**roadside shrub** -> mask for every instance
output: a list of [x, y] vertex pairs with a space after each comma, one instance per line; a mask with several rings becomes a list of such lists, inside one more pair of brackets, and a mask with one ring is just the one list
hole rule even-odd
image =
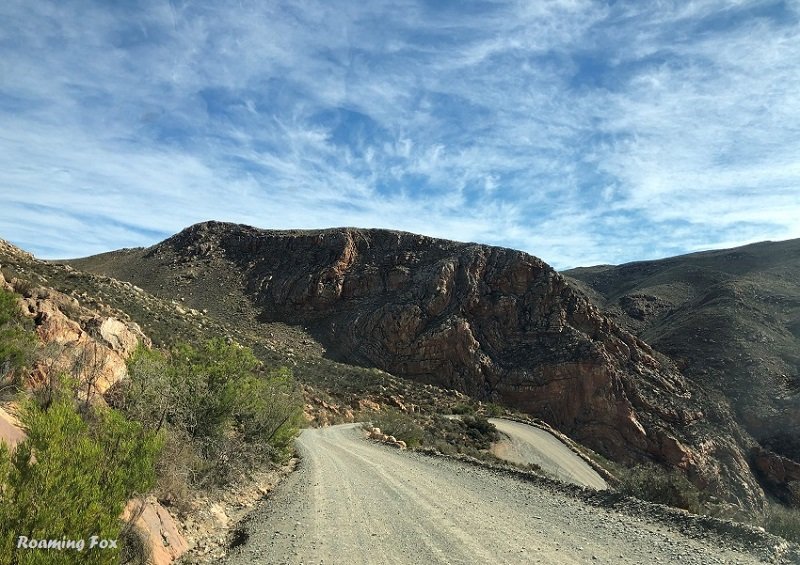
[[425, 421], [423, 443], [445, 454], [459, 453], [481, 459], [493, 457], [487, 452], [492, 442], [499, 440], [499, 435], [495, 426], [482, 416], [467, 415], [460, 418], [451, 418], [438, 414], [434, 414]]
[[0, 390], [4, 388], [16, 388], [19, 383], [17, 378], [22, 370], [32, 362], [36, 343], [36, 339], [29, 320], [25, 318], [19, 310], [18, 295], [0, 288]]
[[800, 509], [787, 507], [774, 502], [769, 504], [766, 510], [764, 522], [764, 528], [772, 534], [780, 536], [789, 541], [800, 543]]
[[619, 467], [617, 475], [620, 481], [618, 487], [621, 492], [647, 501], [684, 509], [694, 513], [703, 513], [703, 508], [699, 489], [695, 486], [684, 476], [676, 471], [669, 471], [651, 464], [645, 464], [630, 468]]
[[164, 439], [164, 444], [160, 455], [156, 462], [156, 477], [155, 494], [161, 503], [174, 509], [179, 515], [187, 515], [191, 510], [190, 497], [190, 488], [199, 482], [198, 477], [204, 474], [207, 466], [188, 437], [173, 429], [167, 429], [163, 431]]
[[[11, 455], [4, 446], [0, 446], [0, 556], [10, 556], [12, 563], [29, 564], [54, 563], [53, 555], [45, 550], [16, 550], [17, 536], [25, 536], [31, 539], [87, 539], [91, 536], [118, 540], [122, 529], [120, 515], [127, 500], [150, 489], [154, 481], [154, 461], [161, 447], [161, 440], [155, 433], [145, 431], [140, 424], [126, 420], [122, 415], [112, 410], [97, 411], [88, 422], [83, 419], [70, 399], [58, 398], [46, 411], [30, 400], [23, 405], [20, 418], [27, 435]], [[59, 563], [117, 563], [118, 549], [87, 549], [81, 552], [59, 552]]]
[[141, 423], [145, 428], [158, 431], [163, 427], [167, 420], [174, 421], [180, 409], [176, 404], [178, 400], [178, 391], [174, 389], [176, 384], [168, 358], [165, 354], [158, 350], [152, 350], [140, 345], [128, 360], [128, 377], [107, 393], [106, 398], [111, 404], [120, 408], [131, 418]]
[[296, 387], [292, 373], [288, 368], [282, 367], [269, 372], [264, 378], [249, 374], [242, 378], [237, 390], [238, 400], [235, 406], [234, 415], [236, 428], [241, 434], [245, 442], [254, 443], [262, 443], [268, 445], [273, 455], [273, 459], [283, 460], [292, 452], [292, 443], [302, 421], [302, 400]]
[[123, 565], [151, 565], [153, 561], [151, 546], [149, 545], [148, 534], [142, 531], [137, 527], [131, 527], [129, 528], [123, 528], [120, 538], [120, 551], [119, 562]]
[[505, 409], [501, 405], [494, 403], [488, 403], [485, 408], [485, 413], [486, 417], [493, 418], [502, 417], [505, 413]]
[[409, 448], [417, 447], [421, 445], [424, 434], [423, 428], [410, 416], [395, 409], [388, 409], [373, 416], [372, 421], [373, 425], [380, 428], [383, 433], [394, 437], [399, 440], [404, 441]]
[[196, 348], [187, 344], [182, 344], [174, 348], [171, 358], [172, 366], [173, 390], [177, 403], [173, 422], [190, 433], [195, 439], [211, 440], [221, 438], [232, 422], [237, 404], [244, 397], [240, 393], [254, 373], [259, 363], [250, 349], [227, 343], [222, 339], [212, 339]]
[[431, 441], [430, 446], [435, 450], [445, 455], [454, 455], [458, 453], [457, 448], [453, 445], [442, 439], [436, 439]]
[[293, 441], [302, 420], [302, 400], [290, 370], [283, 367], [264, 374], [258, 361], [250, 349], [215, 338], [197, 347], [186, 344], [178, 345], [168, 353], [141, 348], [128, 360], [129, 378], [109, 396], [109, 401], [133, 418], [141, 421], [149, 429], [167, 429], [170, 438], [167, 443], [170, 459], [159, 464], [163, 472], [178, 478], [166, 477], [159, 483], [168, 499], [179, 505], [188, 486], [224, 484], [260, 461], [282, 461], [291, 454]]
[[464, 426], [467, 434], [472, 440], [473, 446], [478, 449], [489, 449], [492, 442], [498, 441], [500, 437], [495, 425], [489, 422], [485, 417], [479, 416], [464, 416], [462, 420]]
[[474, 414], [476, 410], [474, 406], [468, 403], [460, 403], [453, 406], [452, 411], [453, 414], [461, 415], [470, 414]]

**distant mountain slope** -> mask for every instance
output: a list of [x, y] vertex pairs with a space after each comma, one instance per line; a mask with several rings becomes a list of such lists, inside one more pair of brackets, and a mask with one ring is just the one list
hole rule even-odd
[[575, 269], [563, 273], [594, 297], [611, 318], [678, 362], [684, 374], [728, 399], [735, 408], [739, 420], [764, 446], [800, 462], [800, 239], [781, 242], [763, 242], [733, 249], [696, 253], [662, 260]]
[[[580, 441], [611, 458], [628, 462], [651, 459], [685, 471], [693, 481], [746, 508], [756, 508], [764, 497], [748, 466], [747, 451], [752, 445], [728, 413], [678, 372], [669, 360], [602, 314], [587, 298], [541, 260], [521, 252], [501, 248], [439, 240], [407, 233], [378, 230], [340, 229], [294, 232], [261, 230], [246, 226], [211, 222], [195, 225], [151, 248], [126, 250], [70, 262], [74, 267], [131, 282], [163, 298], [179, 294], [187, 307], [203, 309], [221, 324], [245, 323], [255, 332], [259, 323], [279, 322], [300, 327], [339, 361], [381, 368], [399, 376], [461, 390], [481, 399], [498, 400], [544, 419]], [[255, 306], [259, 319], [248, 315]]]

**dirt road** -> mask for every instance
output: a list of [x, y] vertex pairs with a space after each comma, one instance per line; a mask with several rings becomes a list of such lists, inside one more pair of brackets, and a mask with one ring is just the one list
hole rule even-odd
[[684, 535], [673, 526], [640, 514], [633, 516], [611, 509], [597, 508], [571, 496], [479, 467], [466, 466], [456, 461], [414, 454], [366, 441], [357, 426], [347, 425], [305, 430], [298, 441], [302, 459], [301, 468], [286, 479], [243, 526], [249, 540], [228, 557], [228, 564], [289, 563], [337, 564], [528, 563], [613, 563], [617, 564], [662, 563], [702, 564], [725, 563], [759, 563], [757, 555], [731, 548], [730, 541], [711, 533]]
[[607, 488], [607, 484], [590, 465], [570, 450], [567, 446], [554, 436], [546, 431], [526, 424], [504, 419], [492, 418], [488, 420], [495, 425], [499, 431], [508, 438], [494, 445], [492, 451], [496, 456], [514, 463], [526, 464], [531, 463], [538, 465], [547, 473], [563, 481], [600, 490]]

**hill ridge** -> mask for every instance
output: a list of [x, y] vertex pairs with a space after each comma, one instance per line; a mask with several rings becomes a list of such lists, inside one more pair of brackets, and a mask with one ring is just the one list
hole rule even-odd
[[721, 404], [710, 401], [703, 390], [684, 378], [669, 360], [607, 317], [578, 290], [542, 260], [520, 251], [471, 243], [452, 242], [404, 232], [345, 228], [307, 231], [284, 230], [272, 231], [234, 224], [203, 221], [152, 247], [71, 262], [77, 267], [127, 280], [156, 294], [177, 290], [189, 307], [207, 309], [210, 316], [236, 323], [238, 316], [253, 309], [255, 329], [262, 323], [283, 323], [301, 327], [335, 360], [378, 368], [401, 377], [460, 390], [479, 399], [501, 401], [543, 419], [597, 451], [615, 459], [632, 462], [651, 459], [686, 473], [691, 479], [743, 507], [756, 508], [764, 495], [750, 471], [746, 454], [752, 445]]

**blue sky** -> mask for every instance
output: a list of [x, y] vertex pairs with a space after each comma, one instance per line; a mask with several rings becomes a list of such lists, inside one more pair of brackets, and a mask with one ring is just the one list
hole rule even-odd
[[123, 247], [150, 245], [195, 222], [212, 219], [240, 222], [266, 228], [381, 227], [523, 249], [560, 268], [637, 260], [763, 240], [800, 237], [800, 2], [523, 0], [518, 2], [424, 1], [85, 1], [3, 0], [0, 13], [0, 236], [44, 258], [76, 257]]

